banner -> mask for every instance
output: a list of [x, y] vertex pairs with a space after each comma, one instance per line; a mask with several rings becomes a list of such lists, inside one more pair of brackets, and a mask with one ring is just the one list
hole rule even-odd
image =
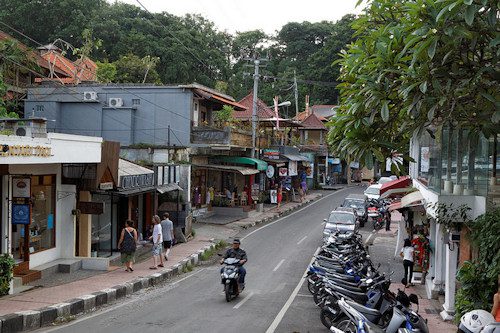
[[30, 178], [13, 178], [12, 196], [15, 198], [30, 198], [31, 196]]
[[291, 176], [296, 176], [298, 175], [297, 170], [297, 161], [291, 161], [291, 160], [287, 163], [289, 163], [288, 170], [288, 175]]
[[426, 173], [429, 171], [430, 163], [430, 151], [429, 147], [421, 147], [420, 161], [420, 171]]
[[270, 200], [272, 204], [276, 204], [277, 202], [277, 190], [271, 190], [269, 191], [270, 193]]
[[287, 176], [288, 174], [288, 168], [279, 168], [279, 176], [282, 177]]

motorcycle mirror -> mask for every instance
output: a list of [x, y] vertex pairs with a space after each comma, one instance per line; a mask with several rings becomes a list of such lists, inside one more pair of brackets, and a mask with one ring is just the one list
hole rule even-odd
[[327, 221], [326, 217], [325, 219], [323, 219], [324, 222], [328, 222]]
[[419, 303], [418, 296], [415, 294], [411, 294], [408, 296], [411, 303], [418, 305]]

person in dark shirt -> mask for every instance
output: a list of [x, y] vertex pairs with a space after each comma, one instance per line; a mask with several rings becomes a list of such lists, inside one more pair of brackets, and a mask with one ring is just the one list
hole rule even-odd
[[240, 247], [240, 240], [238, 239], [234, 239], [232, 246], [232, 248], [228, 249], [225, 254], [223, 259], [221, 260], [221, 264], [223, 263], [225, 259], [230, 258], [235, 258], [240, 260], [239, 265], [240, 263], [239, 270], [239, 283], [241, 290], [244, 289], [245, 281], [246, 270], [243, 266], [247, 261], [247, 256], [246, 252], [242, 249]]

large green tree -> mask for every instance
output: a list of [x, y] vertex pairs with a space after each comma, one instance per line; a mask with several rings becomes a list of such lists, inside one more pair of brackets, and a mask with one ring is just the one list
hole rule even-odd
[[381, 161], [393, 150], [407, 153], [409, 139], [414, 131], [420, 132], [432, 124], [437, 126], [451, 123], [455, 125], [472, 126], [488, 135], [496, 128], [493, 124], [498, 121], [498, 83], [495, 73], [498, 69], [498, 8], [495, 1], [451, 0], [436, 1], [428, 0], [405, 1], [391, 0], [375, 0], [369, 2], [365, 13], [355, 21], [354, 26], [358, 39], [349, 46], [339, 62], [342, 66], [340, 78], [341, 104], [340, 116], [331, 123], [329, 142], [341, 156], [360, 159], [369, 163], [374, 154]]

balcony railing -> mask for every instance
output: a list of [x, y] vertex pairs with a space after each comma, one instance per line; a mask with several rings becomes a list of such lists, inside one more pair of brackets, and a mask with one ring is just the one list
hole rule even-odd
[[[229, 127], [219, 128], [205, 126], [191, 127], [191, 143], [196, 144], [219, 145], [246, 147], [252, 147], [252, 136], [250, 132], [245, 131]], [[256, 144], [259, 148], [267, 147], [267, 139], [260, 137]]]

